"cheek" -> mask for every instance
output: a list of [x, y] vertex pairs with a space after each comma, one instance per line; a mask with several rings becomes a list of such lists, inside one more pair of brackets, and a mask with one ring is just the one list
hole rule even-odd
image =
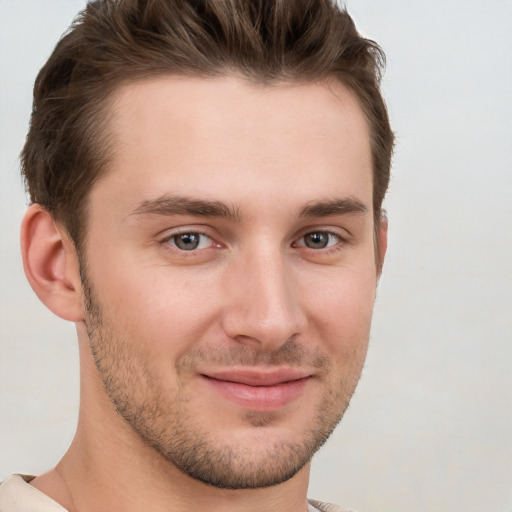
[[359, 360], [361, 364], [365, 356], [367, 347], [375, 296], [376, 284], [375, 267], [368, 267], [368, 269], [355, 273], [348, 272], [333, 276], [325, 281], [321, 291], [314, 293], [309, 293], [308, 303], [309, 321], [311, 328], [316, 332], [324, 348], [329, 351], [334, 358], [348, 361]]
[[[127, 344], [137, 344], [136, 350], [150, 355], [155, 364], [167, 368], [208, 334], [212, 328], [212, 320], [217, 314], [218, 306], [213, 295], [207, 291], [212, 285], [204, 280], [189, 279], [163, 266], [153, 266], [138, 272], [130, 272], [127, 265], [111, 266], [108, 272], [108, 278], [98, 279], [94, 286], [97, 296], [110, 323]], [[102, 272], [107, 271], [104, 266]]]

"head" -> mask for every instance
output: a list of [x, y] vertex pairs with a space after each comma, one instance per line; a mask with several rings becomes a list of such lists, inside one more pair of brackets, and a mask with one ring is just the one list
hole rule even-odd
[[36, 79], [30, 128], [22, 155], [22, 168], [31, 201], [41, 205], [66, 227], [78, 249], [86, 239], [88, 195], [95, 182], [108, 171], [114, 148], [106, 128], [110, 113], [109, 104], [115, 91], [127, 83], [165, 75], [209, 78], [237, 74], [255, 83], [268, 84], [283, 82], [312, 83], [331, 78], [345, 85], [355, 94], [369, 124], [373, 170], [373, 208], [376, 228], [380, 222], [382, 204], [389, 182], [393, 137], [379, 85], [384, 56], [378, 45], [358, 35], [351, 17], [332, 0], [266, 1], [225, 0], [189, 1], [98, 0], [90, 2], [58, 44]]
[[24, 230], [26, 269], [33, 286], [56, 313], [77, 323], [83, 356], [82, 371], [103, 387], [89, 386], [88, 396], [107, 396], [117, 412], [104, 408], [94, 424], [108, 436], [129, 438], [148, 447], [183, 473], [213, 486], [241, 489], [275, 485], [296, 476], [331, 433], [346, 408], [357, 383], [365, 357], [377, 279], [385, 246], [380, 212], [388, 181], [393, 138], [378, 85], [382, 55], [376, 45], [358, 35], [349, 16], [331, 1], [111, 1], [91, 2], [64, 37], [37, 79], [31, 128], [23, 154], [23, 169], [32, 198], [52, 219], [56, 228], [29, 215]]

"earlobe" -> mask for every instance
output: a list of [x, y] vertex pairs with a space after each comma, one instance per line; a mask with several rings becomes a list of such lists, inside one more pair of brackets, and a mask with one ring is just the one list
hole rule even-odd
[[23, 219], [21, 230], [21, 246], [24, 270], [27, 278], [32, 288], [42, 302], [54, 313], [60, 317], [69, 321], [76, 322], [83, 320], [80, 277], [77, 257], [74, 245], [64, 231], [58, 228], [50, 214], [41, 205], [33, 204], [28, 209]]

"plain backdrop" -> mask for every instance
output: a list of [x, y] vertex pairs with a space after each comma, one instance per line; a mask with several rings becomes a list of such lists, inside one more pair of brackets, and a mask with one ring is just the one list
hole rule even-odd
[[[512, 512], [512, 1], [504, 0], [350, 0], [346, 3], [360, 30], [383, 45], [389, 60], [383, 85], [398, 143], [391, 187], [386, 204], [390, 221], [390, 246], [377, 301], [369, 355], [358, 390], [341, 425], [313, 462], [310, 497], [342, 504], [363, 512]], [[70, 443], [78, 415], [78, 362], [74, 326], [52, 316], [39, 302], [24, 279], [18, 248], [18, 229], [26, 202], [18, 171], [18, 155], [24, 141], [31, 107], [31, 87], [36, 74], [76, 12], [86, 3], [82, 0], [0, 0], [0, 480], [12, 472], [38, 473], [54, 465]]]

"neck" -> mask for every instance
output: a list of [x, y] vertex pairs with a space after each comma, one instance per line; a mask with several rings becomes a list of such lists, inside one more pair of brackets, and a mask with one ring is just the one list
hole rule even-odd
[[243, 510], [247, 512], [270, 510], [277, 512], [307, 512], [306, 497], [310, 466], [304, 468], [291, 479], [279, 485], [261, 489], [228, 490], [216, 488], [196, 480], [178, 470], [160, 456], [152, 457], [149, 453], [154, 450], [148, 447], [146, 456], [142, 456], [116, 442], [106, 446], [97, 438], [99, 453], [79, 429], [70, 448], [55, 469], [35, 480], [33, 485], [72, 512], [99, 512], [105, 510], [113, 512], [137, 512], [142, 509], [154, 512], [195, 512], [199, 510], [208, 510], [212, 512], [233, 512]]

